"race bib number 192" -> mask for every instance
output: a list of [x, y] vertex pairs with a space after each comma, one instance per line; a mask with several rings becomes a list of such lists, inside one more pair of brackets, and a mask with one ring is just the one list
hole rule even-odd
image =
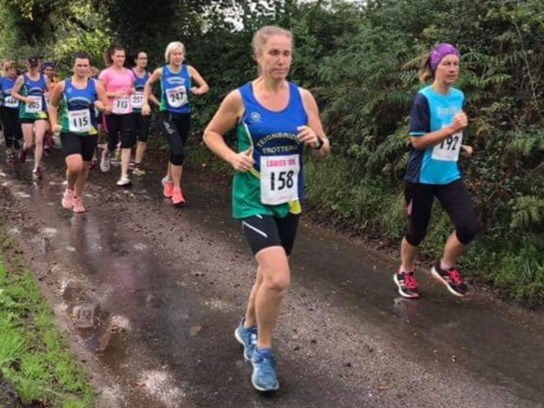
[[445, 161], [452, 161], [457, 162], [459, 158], [463, 136], [463, 132], [458, 132], [444, 140], [439, 144], [434, 146], [432, 153], [432, 159], [436, 160]]

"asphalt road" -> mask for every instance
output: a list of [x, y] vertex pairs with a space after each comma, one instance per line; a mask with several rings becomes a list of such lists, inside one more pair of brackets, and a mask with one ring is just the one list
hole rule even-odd
[[24, 259], [34, 270], [56, 314], [59, 326], [67, 333], [80, 359], [93, 376], [101, 407], [226, 407], [358, 407], [380, 408], [407, 407], [492, 407], [503, 408], [544, 407], [544, 320], [541, 315], [525, 312], [477, 291], [470, 299], [456, 299], [424, 271], [419, 272], [424, 296], [419, 302], [398, 298], [392, 279], [397, 260], [327, 230], [303, 222], [291, 261], [292, 285], [284, 305], [276, 337], [276, 351], [281, 388], [275, 395], [263, 396], [254, 391], [250, 383], [251, 366], [243, 360], [241, 350], [232, 333], [242, 314], [255, 272], [255, 264], [237, 223], [231, 219], [228, 185], [210, 179], [198, 169], [187, 169], [185, 177], [186, 208], [176, 208], [161, 197], [160, 173], [157, 169], [124, 190], [115, 186], [118, 168], [105, 175], [93, 169], [85, 201], [88, 211], [78, 216], [60, 208], [64, 167], [59, 152], [46, 160], [45, 178], [37, 184], [30, 181], [30, 164], [0, 165], [0, 209], [7, 218], [7, 228], [22, 249]]

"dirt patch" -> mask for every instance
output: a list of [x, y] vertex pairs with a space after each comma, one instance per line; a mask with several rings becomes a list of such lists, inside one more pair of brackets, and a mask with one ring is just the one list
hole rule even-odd
[[0, 406], [3, 408], [21, 408], [21, 401], [15, 388], [9, 380], [3, 376], [2, 372], [0, 370]]

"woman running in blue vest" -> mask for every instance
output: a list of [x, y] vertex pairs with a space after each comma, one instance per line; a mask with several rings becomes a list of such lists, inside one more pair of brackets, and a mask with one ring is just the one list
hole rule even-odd
[[[67, 184], [61, 203], [64, 209], [70, 209], [75, 213], [85, 212], [85, 207], [83, 201], [83, 192], [98, 139], [98, 127], [95, 106], [101, 110], [110, 109], [105, 91], [102, 86], [97, 80], [89, 78], [90, 56], [84, 52], [79, 52], [74, 55], [72, 77], [60, 82], [53, 90], [49, 111], [51, 127], [55, 133], [59, 133], [67, 167], [66, 176]], [[58, 108], [62, 100], [63, 112], [59, 121]]]
[[[132, 95], [132, 102], [133, 112], [135, 119], [135, 126], [137, 142], [135, 157], [135, 165], [133, 173], [138, 176], [142, 176], [146, 174], [145, 170], [142, 167], [142, 163], [146, 149], [149, 135], [150, 121], [151, 119], [149, 115], [142, 116], [143, 96], [145, 85], [151, 76], [147, 69], [148, 61], [148, 57], [147, 53], [143, 51], [139, 51], [134, 60], [135, 66], [133, 69], [135, 76], [135, 91]], [[154, 95], [150, 94], [149, 99], [158, 106], [160, 103]]]
[[19, 117], [21, 124], [24, 141], [24, 145], [18, 157], [21, 162], [25, 162], [29, 150], [34, 147], [34, 166], [32, 174], [34, 180], [40, 180], [43, 176], [43, 172], [40, 165], [43, 154], [44, 135], [48, 128], [48, 121], [45, 97], [45, 93], [48, 92], [48, 86], [46, 78], [40, 71], [40, 57], [36, 56], [28, 57], [27, 64], [28, 73], [19, 76], [12, 90], [12, 96], [16, 99], [20, 101]]
[[[253, 51], [259, 70], [259, 77], [227, 95], [204, 133], [204, 141], [211, 150], [234, 168], [235, 172], [233, 184], [233, 216], [241, 221], [244, 233], [258, 264], [256, 281], [251, 291], [245, 315], [235, 330], [235, 336], [244, 348], [243, 356], [253, 364], [252, 384], [258, 391], [273, 391], [279, 388], [272, 348], [272, 335], [278, 319], [282, 300], [287, 291], [290, 281], [290, 271], [288, 259], [294, 244], [299, 218], [304, 187], [302, 156], [305, 147], [311, 148], [315, 156], [324, 157], [329, 153], [330, 146], [319, 117], [317, 104], [312, 94], [287, 80], [292, 60], [293, 40], [292, 33], [279, 27], [269, 26], [256, 31], [253, 41]], [[225, 142], [223, 136], [234, 127], [237, 131], [238, 151], [233, 151]]]
[[20, 149], [22, 141], [22, 134], [21, 125], [19, 119], [19, 101], [12, 96], [12, 91], [17, 79], [17, 71], [15, 61], [6, 61], [3, 66], [5, 76], [0, 77], [0, 89], [3, 101], [0, 110], [0, 117], [3, 127], [3, 131], [5, 139], [6, 149], [6, 159], [8, 163], [14, 163], [15, 159], [15, 152]]
[[420, 90], [413, 101], [410, 117], [410, 136], [412, 147], [405, 178], [406, 183], [405, 192], [406, 205], [409, 222], [408, 230], [401, 244], [401, 265], [393, 277], [400, 295], [406, 298], [420, 298], [418, 283], [414, 276], [414, 265], [419, 245], [425, 237], [435, 196], [452, 219], [455, 229], [447, 240], [442, 258], [437, 260], [431, 271], [432, 275], [447, 287], [452, 294], [459, 296], [468, 295], [468, 287], [464, 282], [457, 266], [457, 260], [478, 232], [478, 224], [472, 200], [463, 181], [458, 162], [460, 153], [470, 157], [473, 148], [463, 145], [463, 133], [468, 123], [467, 115], [463, 111], [465, 101], [463, 92], [453, 87], [459, 75], [459, 64], [460, 54], [454, 46], [447, 44], [439, 44], [430, 53], [420, 76], [424, 83], [432, 77], [433, 83]]
[[[149, 101], [153, 84], [160, 80], [161, 90], [160, 110], [157, 119], [157, 124], [161, 133], [166, 139], [170, 149], [170, 157], [168, 169], [168, 178], [164, 185], [163, 193], [165, 197], [171, 198], [174, 205], [185, 204], [185, 199], [181, 187], [181, 182], [185, 151], [190, 129], [191, 116], [190, 95], [204, 95], [209, 89], [207, 83], [195, 68], [184, 63], [185, 55], [185, 46], [179, 42], [172, 42], [166, 47], [165, 54], [166, 65], [155, 70], [145, 85], [142, 114], [148, 116], [151, 112]], [[194, 81], [197, 86], [192, 86]]]

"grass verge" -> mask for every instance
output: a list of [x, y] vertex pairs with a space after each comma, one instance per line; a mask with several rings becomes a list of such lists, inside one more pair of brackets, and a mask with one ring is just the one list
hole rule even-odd
[[[95, 394], [82, 368], [69, 348], [67, 342], [56, 328], [51, 310], [42, 295], [33, 274], [21, 266], [13, 252], [13, 244], [0, 223], [0, 369], [6, 378], [13, 383], [25, 407], [36, 406], [56, 408], [90, 408], [95, 406]], [[0, 399], [0, 406], [4, 405]]]

